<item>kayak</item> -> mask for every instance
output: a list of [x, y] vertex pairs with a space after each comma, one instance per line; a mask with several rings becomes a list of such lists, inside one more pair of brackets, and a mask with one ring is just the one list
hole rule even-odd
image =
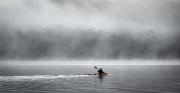
[[109, 73], [98, 74], [100, 73], [97, 73], [93, 74], [82, 74], [85, 75], [92, 75], [103, 76], [107, 76], [108, 74]]
[[101, 76], [107, 76], [108, 74], [109, 73], [105, 73], [101, 74], [97, 73], [94, 75]]

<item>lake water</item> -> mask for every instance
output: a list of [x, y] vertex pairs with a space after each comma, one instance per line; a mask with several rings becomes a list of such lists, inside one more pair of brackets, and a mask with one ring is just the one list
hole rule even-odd
[[79, 65], [63, 66], [53, 65], [49, 66], [45, 65], [32, 65], [28, 66], [24, 65], [0, 65], [0, 93], [180, 93], [180, 66], [170, 65], [151, 65], [147, 66], [143, 65], [139, 66], [138, 65], [104, 66], [98, 66], [103, 68], [105, 72], [111, 73], [109, 75], [101, 78], [97, 76], [91, 75], [83, 75], [86, 74], [91, 74], [97, 71], [90, 65]]

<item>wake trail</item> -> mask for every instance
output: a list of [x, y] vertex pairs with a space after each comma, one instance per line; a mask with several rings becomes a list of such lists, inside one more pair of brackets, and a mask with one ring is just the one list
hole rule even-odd
[[41, 80], [50, 79], [65, 78], [75, 78], [82, 77], [86, 77], [91, 76], [87, 74], [83, 74], [81, 75], [38, 75], [24, 76], [0, 76], [0, 81], [24, 81], [28, 80], [26, 81], [31, 80]]

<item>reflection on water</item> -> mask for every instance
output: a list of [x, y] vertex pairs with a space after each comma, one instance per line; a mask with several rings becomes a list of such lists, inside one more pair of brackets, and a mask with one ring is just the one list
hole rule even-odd
[[107, 72], [111, 74], [107, 76], [85, 75], [82, 74], [90, 74], [96, 72], [92, 67], [88, 66], [36, 66], [12, 67], [2, 66], [4, 67], [0, 67], [0, 92], [3, 93], [40, 93], [44, 92], [51, 93], [88, 93], [92, 92], [97, 93], [179, 93], [180, 91], [179, 86], [180, 88], [180, 67], [178, 66], [104, 66], [103, 69]]
[[97, 76], [100, 82], [103, 82], [103, 79], [106, 77], [104, 75], [100, 75], [98, 76]]

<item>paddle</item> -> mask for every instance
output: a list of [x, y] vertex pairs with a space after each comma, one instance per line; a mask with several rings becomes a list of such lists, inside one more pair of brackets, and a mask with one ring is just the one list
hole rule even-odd
[[94, 67], [95, 69], [99, 69], [95, 66]]

